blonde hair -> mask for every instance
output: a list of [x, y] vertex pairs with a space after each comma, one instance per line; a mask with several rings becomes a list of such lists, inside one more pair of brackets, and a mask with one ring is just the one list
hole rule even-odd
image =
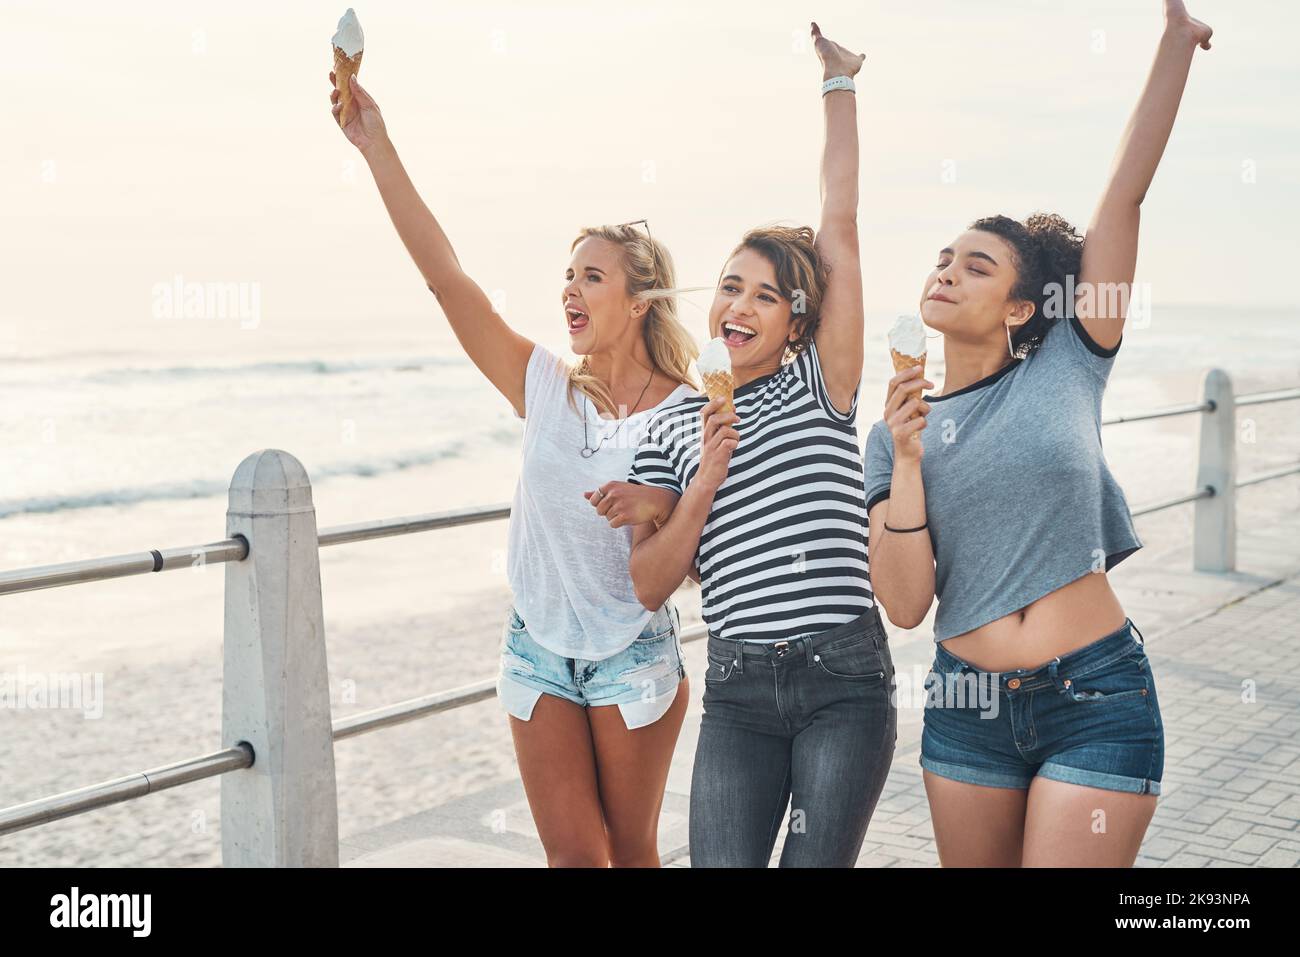
[[[571, 250], [590, 236], [621, 246], [627, 292], [639, 300], [650, 302], [642, 323], [642, 334], [653, 368], [680, 384], [687, 384], [698, 392], [700, 387], [690, 372], [690, 363], [698, 357], [699, 349], [694, 339], [677, 318], [676, 294], [685, 290], [674, 289], [675, 273], [672, 260], [666, 248], [650, 237], [635, 230], [629, 225], [585, 227], [571, 245]], [[569, 384], [590, 398], [599, 408], [618, 415], [612, 395], [607, 385], [591, 373], [586, 355], [568, 373]], [[570, 406], [577, 412], [576, 401], [571, 388], [567, 393]]]

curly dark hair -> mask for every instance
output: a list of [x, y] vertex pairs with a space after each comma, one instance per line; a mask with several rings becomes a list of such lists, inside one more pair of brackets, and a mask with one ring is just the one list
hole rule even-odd
[[820, 323], [822, 303], [829, 276], [829, 265], [815, 248], [815, 233], [811, 227], [764, 226], [749, 230], [728, 256], [728, 261], [744, 249], [752, 249], [772, 264], [781, 295], [792, 302], [792, 319], [798, 338], [787, 345], [786, 354], [793, 356], [805, 350], [813, 338]]
[[[1040, 345], [1049, 328], [1062, 317], [1045, 315], [1045, 304], [1049, 299], [1061, 297], [1052, 291], [1072, 288], [1080, 270], [1084, 239], [1070, 223], [1057, 213], [1034, 212], [1023, 223], [1002, 215], [980, 218], [967, 228], [989, 232], [1002, 238], [1012, 248], [1017, 279], [1009, 294], [1012, 299], [1031, 301], [1035, 307], [1033, 315], [1012, 333], [1012, 345], [1017, 356], [1026, 356]], [[1066, 295], [1063, 302], [1065, 319], [1075, 314], [1073, 296]]]

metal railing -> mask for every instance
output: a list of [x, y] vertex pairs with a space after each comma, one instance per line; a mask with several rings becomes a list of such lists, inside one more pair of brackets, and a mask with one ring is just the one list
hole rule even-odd
[[[222, 739], [234, 743], [228, 748], [0, 810], [0, 836], [206, 778], [222, 776], [221, 809], [224, 866], [337, 866], [337, 809], [332, 743], [488, 699], [496, 693], [493, 680], [418, 697], [336, 720], [330, 716], [318, 548], [507, 519], [510, 505], [496, 505], [317, 529], [306, 470], [287, 452], [263, 449], [241, 462], [230, 484], [226, 539], [216, 543], [143, 552], [0, 573], [0, 596], [205, 564], [226, 564]], [[1195, 502], [1193, 567], [1200, 572], [1235, 571], [1235, 490], [1300, 472], [1300, 462], [1242, 479], [1236, 478], [1236, 407], [1300, 399], [1300, 387], [1234, 397], [1228, 374], [1213, 368], [1204, 376], [1202, 401], [1102, 419], [1105, 426], [1185, 414], [1202, 415], [1195, 490], [1130, 510], [1135, 517]], [[708, 633], [704, 624], [684, 630], [682, 641], [700, 640]]]

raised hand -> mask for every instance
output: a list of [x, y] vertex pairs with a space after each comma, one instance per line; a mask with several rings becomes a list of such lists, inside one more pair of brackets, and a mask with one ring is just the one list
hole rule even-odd
[[[354, 109], [348, 123], [342, 128], [347, 139], [363, 153], [376, 144], [387, 139], [386, 128], [378, 106], [357, 80], [354, 75], [350, 79]], [[334, 87], [336, 82], [335, 73], [330, 71], [332, 113], [337, 126], [342, 106], [340, 102], [341, 92]]]
[[1165, 28], [1167, 32], [1184, 37], [1194, 46], [1207, 50], [1211, 48], [1210, 39], [1213, 32], [1211, 27], [1189, 15], [1183, 0], [1165, 0]]
[[833, 41], [823, 36], [817, 24], [814, 21], [811, 25], [811, 33], [817, 54], [823, 65], [825, 80], [840, 75], [851, 77], [858, 73], [865, 59], [865, 54], [855, 54]]

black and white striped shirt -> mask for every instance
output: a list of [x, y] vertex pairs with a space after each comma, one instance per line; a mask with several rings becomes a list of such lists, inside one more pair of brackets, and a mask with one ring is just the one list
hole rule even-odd
[[[854, 392], [848, 415], [835, 409], [826, 391], [814, 342], [779, 370], [734, 390], [740, 439], [702, 532], [696, 556], [702, 584], [702, 614], [710, 633], [720, 638], [774, 641], [818, 633], [859, 617], [875, 604], [869, 580], [867, 519], [862, 461], [855, 424], [858, 390]], [[700, 459], [700, 410], [709, 400], [702, 394], [668, 406], [650, 418], [627, 481], [666, 488], [682, 494], [698, 470]]]

